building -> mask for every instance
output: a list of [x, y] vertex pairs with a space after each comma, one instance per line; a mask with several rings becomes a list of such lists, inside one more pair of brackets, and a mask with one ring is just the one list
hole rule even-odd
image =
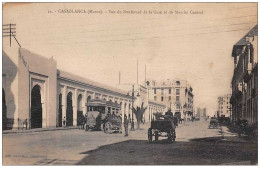
[[197, 110], [196, 118], [200, 120], [206, 120], [207, 116], [207, 109], [206, 108], [202, 108], [198, 107]]
[[149, 81], [149, 100], [151, 100], [155, 102], [161, 102], [165, 104], [167, 108], [171, 108], [172, 112], [175, 113], [180, 113], [182, 118], [186, 121], [190, 121], [192, 119], [193, 115], [193, 101], [194, 99], [193, 90], [186, 80], [169, 80], [158, 82], [154, 80]]
[[231, 106], [230, 102], [231, 94], [226, 94], [228, 95], [218, 97], [218, 116], [221, 117], [230, 117], [231, 115]]
[[[139, 100], [135, 97], [131, 97], [124, 91], [119, 89], [95, 82], [91, 80], [57, 69], [57, 65], [55, 60], [46, 58], [23, 48], [4, 46], [2, 59], [3, 63], [2, 83], [3, 103], [3, 129], [15, 129], [19, 128], [23, 121], [28, 120], [31, 128], [62, 127], [62, 119], [65, 118], [68, 126], [76, 126], [78, 123], [78, 113], [82, 113], [84, 115], [87, 111], [87, 104], [90, 100], [101, 99], [107, 101], [111, 101], [121, 105], [120, 114], [125, 115], [130, 119], [132, 112], [132, 104]], [[159, 109], [163, 108], [163, 106], [155, 103], [151, 103], [152, 107]], [[151, 113], [147, 113], [148, 118]], [[121, 118], [124, 122], [124, 117]]]
[[[147, 84], [145, 87], [144, 85], [146, 84], [140, 84], [126, 85], [122, 84], [121, 86], [120, 84], [116, 87], [129, 92], [127, 93], [131, 96], [134, 91], [134, 96], [136, 99], [133, 106], [135, 107], [143, 105], [144, 108], [146, 108], [146, 110], [144, 114], [144, 120], [147, 121], [151, 122], [152, 119], [154, 119], [154, 113], [161, 112], [161, 113], [165, 112], [166, 108], [165, 104], [163, 103], [162, 102], [149, 100], [148, 89]], [[134, 118], [135, 120], [137, 119], [135, 118]]]
[[232, 79], [232, 94], [231, 98], [232, 110], [232, 119], [233, 123], [237, 122], [239, 119], [243, 119], [247, 120], [250, 124], [254, 124], [258, 122], [257, 114], [258, 110], [258, 53], [257, 55], [258, 47], [257, 43], [258, 41], [258, 25], [253, 28], [233, 46], [232, 55], [234, 59], [234, 71]]

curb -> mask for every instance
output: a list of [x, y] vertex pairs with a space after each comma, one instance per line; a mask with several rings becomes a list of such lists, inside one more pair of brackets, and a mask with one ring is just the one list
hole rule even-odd
[[16, 130], [2, 131], [3, 136], [5, 134], [11, 134], [26, 133], [30, 133], [41, 132], [50, 131], [65, 130], [79, 129], [77, 125], [77, 128], [75, 125], [74, 127], [58, 128], [46, 128], [42, 129], [44, 128], [39, 129], [23, 130]]

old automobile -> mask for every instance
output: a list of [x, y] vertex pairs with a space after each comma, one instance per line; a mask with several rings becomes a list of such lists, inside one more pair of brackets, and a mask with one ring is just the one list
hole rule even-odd
[[175, 141], [176, 136], [176, 132], [175, 130], [176, 124], [178, 121], [179, 120], [175, 117], [170, 117], [166, 115], [151, 121], [151, 126], [148, 130], [148, 142], [152, 144], [153, 138], [154, 135], [155, 141], [158, 141], [159, 137], [167, 137], [169, 142], [171, 143]]
[[212, 117], [209, 124], [208, 128], [211, 129], [218, 128], [220, 126], [217, 118], [213, 117]]
[[92, 99], [94, 100], [90, 100], [87, 104], [87, 118], [85, 130], [99, 130], [97, 131], [103, 130], [107, 133], [120, 132], [122, 132], [122, 120], [120, 116], [119, 116], [121, 109], [121, 105], [115, 102], [98, 99]]

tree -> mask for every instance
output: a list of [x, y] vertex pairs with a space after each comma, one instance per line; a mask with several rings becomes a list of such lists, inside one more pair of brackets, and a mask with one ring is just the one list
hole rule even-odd
[[140, 129], [140, 123], [142, 122], [144, 113], [146, 112], [144, 111], [148, 108], [146, 106], [144, 109], [143, 104], [143, 102], [140, 108], [138, 105], [135, 109], [133, 106], [133, 112], [135, 115], [137, 119], [137, 129]]

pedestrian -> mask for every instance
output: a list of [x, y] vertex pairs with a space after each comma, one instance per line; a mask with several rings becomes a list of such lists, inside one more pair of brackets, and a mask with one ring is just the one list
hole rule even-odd
[[124, 123], [125, 133], [125, 137], [129, 136], [128, 135], [128, 126], [129, 122], [126, 115], [124, 117]]
[[63, 127], [66, 127], [66, 119], [64, 115], [63, 122]]

